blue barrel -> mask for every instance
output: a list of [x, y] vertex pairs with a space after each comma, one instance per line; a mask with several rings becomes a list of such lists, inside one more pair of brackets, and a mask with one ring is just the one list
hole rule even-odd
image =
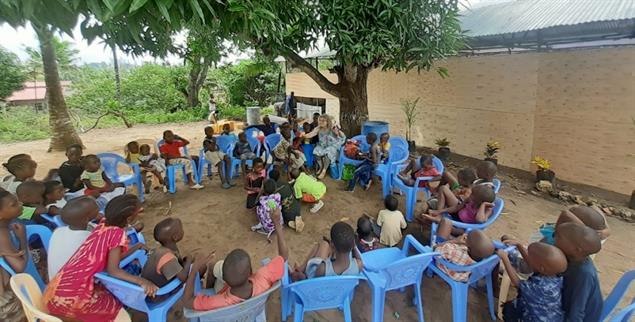
[[366, 121], [362, 126], [362, 135], [366, 136], [369, 133], [375, 133], [378, 138], [381, 134], [385, 133], [389, 133], [389, 123], [381, 121]]

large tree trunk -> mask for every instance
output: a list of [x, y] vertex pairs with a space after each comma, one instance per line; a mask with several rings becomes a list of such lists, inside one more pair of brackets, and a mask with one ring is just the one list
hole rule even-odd
[[[355, 75], [346, 75], [340, 78], [341, 92], [338, 96], [340, 107], [340, 123], [342, 128], [348, 137], [360, 134], [362, 125], [364, 121], [368, 120], [367, 80], [369, 69], [359, 66], [349, 66], [356, 69]], [[346, 71], [348, 68], [344, 68]]]
[[51, 139], [49, 147], [49, 151], [64, 151], [67, 146], [74, 144], [83, 144], [73, 125], [65, 102], [61, 85], [57, 66], [55, 52], [52, 43], [53, 34], [49, 28], [45, 26], [33, 26], [38, 36], [43, 63], [44, 75], [48, 99], [49, 123], [51, 131]]
[[115, 80], [116, 100], [119, 101], [121, 96], [121, 86], [120, 73], [117, 54], [116, 50], [116, 46], [112, 45], [111, 47], [113, 58], [114, 72]]
[[199, 94], [200, 90], [205, 82], [207, 75], [209, 66], [209, 62], [203, 58], [203, 61], [198, 60], [193, 60], [192, 62], [188, 80], [187, 95], [187, 102], [190, 107], [195, 107], [200, 105]]

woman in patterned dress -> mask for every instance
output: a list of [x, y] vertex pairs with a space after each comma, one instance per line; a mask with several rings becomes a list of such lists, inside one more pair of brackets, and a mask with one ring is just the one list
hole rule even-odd
[[317, 177], [322, 180], [328, 171], [330, 165], [336, 162], [339, 150], [346, 138], [344, 133], [340, 131], [339, 126], [334, 126], [331, 117], [325, 114], [319, 116], [318, 121], [318, 126], [309, 133], [305, 133], [302, 137], [311, 138], [318, 136], [319, 140], [314, 149], [313, 153], [319, 169]]

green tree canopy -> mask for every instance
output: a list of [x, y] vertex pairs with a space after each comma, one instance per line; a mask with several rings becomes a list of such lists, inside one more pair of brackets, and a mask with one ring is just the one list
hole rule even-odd
[[[56, 61], [61, 78], [68, 81], [70, 73], [77, 68], [76, 63], [78, 59], [79, 50], [74, 48], [71, 42], [62, 39], [56, 36], [54, 36], [51, 40], [55, 53]], [[43, 69], [42, 58], [39, 47], [26, 47], [25, 50], [29, 58], [27, 62], [27, 68], [32, 77], [39, 79], [43, 78]]]
[[27, 75], [21, 63], [16, 55], [8, 51], [4, 47], [0, 47], [0, 100], [4, 100], [15, 91], [23, 87], [23, 82], [27, 79]]

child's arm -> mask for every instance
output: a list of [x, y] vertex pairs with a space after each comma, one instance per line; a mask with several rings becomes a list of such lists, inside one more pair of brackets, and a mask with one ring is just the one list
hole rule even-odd
[[130, 153], [126, 153], [125, 159], [126, 161], [126, 163], [130, 163], [131, 159], [130, 158]]
[[497, 254], [501, 260], [508, 275], [511, 281], [512, 285], [517, 288], [519, 286], [520, 282], [519, 276], [509, 260], [509, 259], [508, 255], [506, 251], [502, 249], [498, 249]]
[[141, 277], [132, 275], [128, 273], [119, 267], [120, 262], [122, 257], [121, 254], [121, 247], [115, 247], [108, 252], [107, 271], [108, 274], [116, 278], [132, 283], [136, 284], [142, 287], [144, 291], [147, 296], [154, 297], [154, 296], [158, 289], [158, 287], [151, 282]]
[[0, 234], [0, 253], [8, 264], [16, 273], [20, 273], [25, 270], [28, 260], [28, 242], [26, 236], [26, 229], [24, 225], [17, 223], [13, 223], [10, 227], [16, 233], [20, 245], [19, 250], [15, 248], [12, 242], [9, 234]]
[[476, 222], [482, 223], [488, 220], [492, 213], [494, 204], [489, 202], [483, 202], [480, 206], [477, 213], [475, 218]]
[[175, 139], [176, 139], [180, 140], [183, 144], [183, 146], [186, 146], [190, 144], [189, 140], [188, 140], [177, 135], [175, 135]]
[[211, 260], [216, 253], [213, 252], [205, 258], [197, 258], [192, 265], [188, 275], [184, 291], [181, 299], [185, 307], [189, 308], [193, 308], [194, 301], [196, 296], [194, 293], [195, 285], [198, 281], [197, 280], [197, 274], [203, 266], [207, 264]]
[[125, 258], [130, 255], [136, 251], [140, 249], [148, 250], [147, 246], [144, 244], [139, 242], [139, 243], [136, 244], [128, 248], [128, 249], [121, 257], [121, 258]]
[[191, 256], [186, 256], [184, 264], [182, 270], [175, 276], [184, 283], [187, 280], [191, 267], [192, 269], [193, 257]]
[[437, 216], [442, 214], [445, 213], [456, 213], [463, 209], [465, 205], [464, 203], [458, 203], [457, 205], [442, 209], [436, 210], [429, 210], [428, 213], [433, 216]]
[[82, 179], [81, 181], [86, 187], [87, 188], [101, 193], [102, 192], [104, 191], [104, 188], [100, 188], [93, 186], [89, 179]]
[[278, 251], [279, 255], [283, 257], [285, 261], [288, 260], [289, 251], [284, 237], [284, 229], [282, 225], [281, 220], [282, 215], [281, 213], [281, 209], [278, 205], [274, 210], [269, 212], [271, 219], [274, 224], [275, 230], [277, 237], [277, 241]]

